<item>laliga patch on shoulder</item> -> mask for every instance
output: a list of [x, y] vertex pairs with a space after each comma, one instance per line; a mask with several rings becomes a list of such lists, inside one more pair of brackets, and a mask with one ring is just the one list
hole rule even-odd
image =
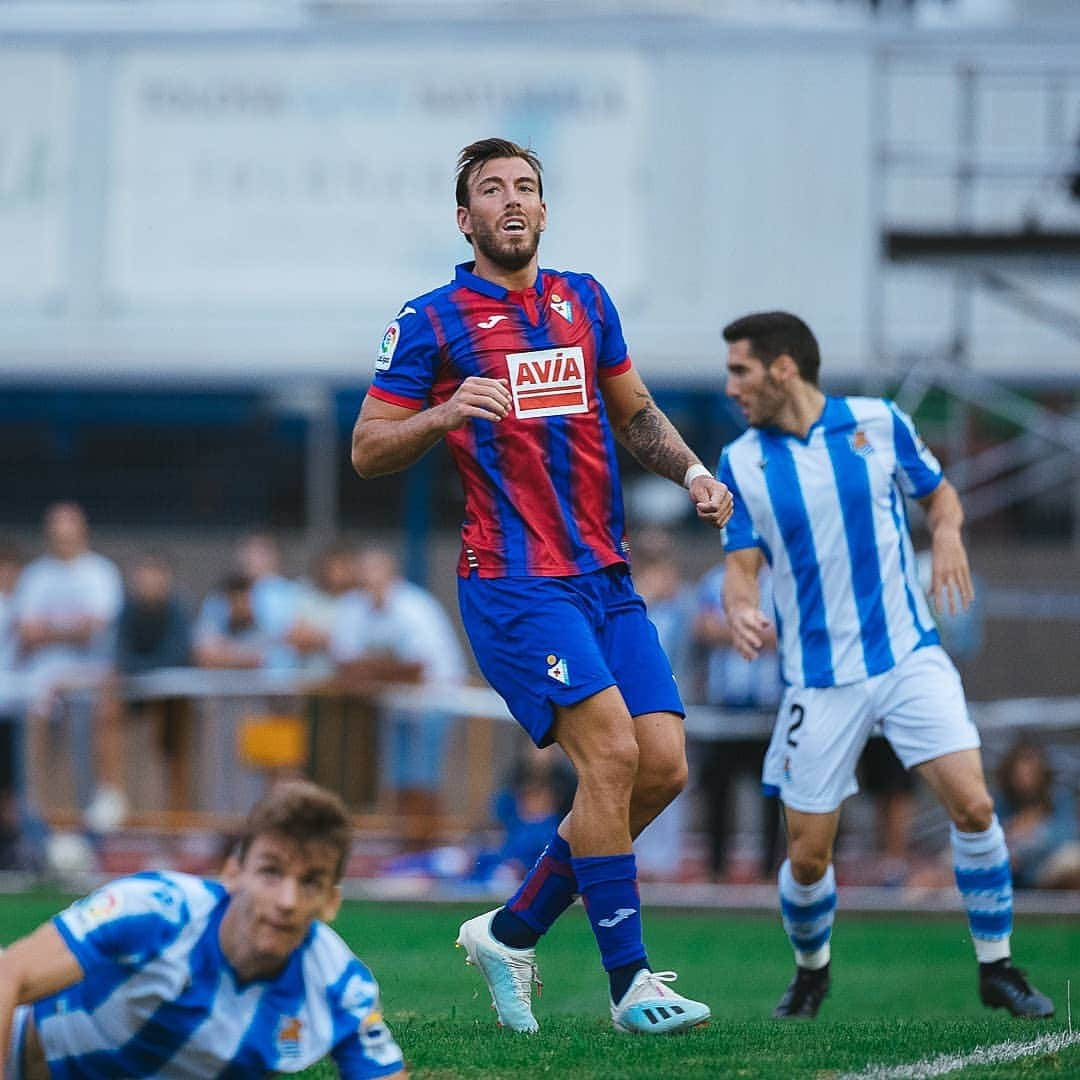
[[400, 337], [400, 327], [398, 322], [395, 318], [388, 326], [383, 336], [375, 362], [375, 371], [384, 371], [389, 369]]
[[573, 414], [587, 412], [589, 408], [585, 378], [585, 363], [581, 347], [562, 348], [510, 354], [506, 358], [508, 364], [515, 415], [521, 419]]

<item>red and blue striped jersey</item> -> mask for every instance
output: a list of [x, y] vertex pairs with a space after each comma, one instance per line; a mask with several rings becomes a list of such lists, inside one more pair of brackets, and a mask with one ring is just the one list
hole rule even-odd
[[447, 401], [469, 375], [508, 381], [514, 409], [499, 423], [476, 419], [445, 436], [466, 494], [460, 575], [475, 571], [482, 577], [576, 575], [625, 561], [624, 515], [614, 439], [599, 389], [599, 379], [627, 372], [631, 365], [616, 309], [603, 287], [590, 275], [541, 269], [534, 288], [515, 293], [471, 273], [472, 264], [461, 264], [451, 283], [407, 303], [388, 327], [381, 344], [369, 393], [379, 400], [417, 410]]

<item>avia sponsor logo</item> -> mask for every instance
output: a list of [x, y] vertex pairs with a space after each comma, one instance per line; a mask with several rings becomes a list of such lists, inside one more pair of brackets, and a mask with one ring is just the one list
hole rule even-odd
[[568, 323], [573, 323], [573, 313], [571, 301], [562, 299], [559, 294], [552, 294], [550, 306], [557, 313]]
[[492, 329], [502, 321], [508, 319], [508, 316], [503, 314], [495, 314], [484, 320], [476, 323], [478, 328], [487, 329]]
[[507, 354], [507, 359], [515, 414], [519, 419], [583, 413], [589, 409], [585, 379], [585, 365], [583, 352], [578, 346], [521, 353]]
[[546, 658], [548, 676], [564, 685], [569, 686], [570, 681], [567, 662], [564, 658], [560, 658], [553, 654], [549, 654]]

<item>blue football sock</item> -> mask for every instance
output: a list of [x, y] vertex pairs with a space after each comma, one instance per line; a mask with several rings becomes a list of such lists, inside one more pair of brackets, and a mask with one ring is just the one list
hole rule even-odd
[[989, 829], [979, 833], [964, 833], [951, 826], [951, 844], [953, 853], [955, 878], [966, 908], [977, 959], [981, 963], [993, 962], [1009, 957], [1013, 910], [1012, 882], [1009, 856], [1003, 831], [995, 814]]
[[567, 842], [556, 832], [514, 895], [493, 918], [491, 931], [495, 939], [511, 947], [522, 948], [533, 946], [573, 902], [579, 889], [571, 864], [571, 853]]
[[830, 941], [837, 900], [834, 870], [831, 863], [821, 879], [809, 885], [800, 885], [792, 874], [790, 860], [785, 860], [779, 872], [779, 890], [783, 924], [795, 951], [796, 962], [798, 966], [814, 970], [822, 969], [830, 960]]
[[612, 978], [612, 999], [619, 1001], [635, 973], [649, 964], [643, 942], [635, 858], [631, 852], [625, 855], [573, 858], [572, 866], [600, 952], [603, 966]]

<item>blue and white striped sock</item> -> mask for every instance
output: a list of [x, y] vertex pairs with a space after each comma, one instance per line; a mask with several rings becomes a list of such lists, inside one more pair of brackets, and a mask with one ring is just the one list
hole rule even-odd
[[965, 905], [977, 959], [981, 963], [990, 963], [1010, 956], [1010, 936], [1012, 927], [1013, 905], [1012, 883], [1008, 852], [1003, 831], [995, 814], [989, 829], [978, 833], [962, 833], [953, 824], [950, 828], [956, 882]]
[[830, 941], [837, 900], [834, 869], [830, 863], [822, 879], [809, 885], [800, 885], [793, 877], [790, 860], [785, 860], [779, 871], [779, 893], [784, 928], [793, 946], [797, 965], [812, 970], [818, 970], [826, 966], [830, 959]]

